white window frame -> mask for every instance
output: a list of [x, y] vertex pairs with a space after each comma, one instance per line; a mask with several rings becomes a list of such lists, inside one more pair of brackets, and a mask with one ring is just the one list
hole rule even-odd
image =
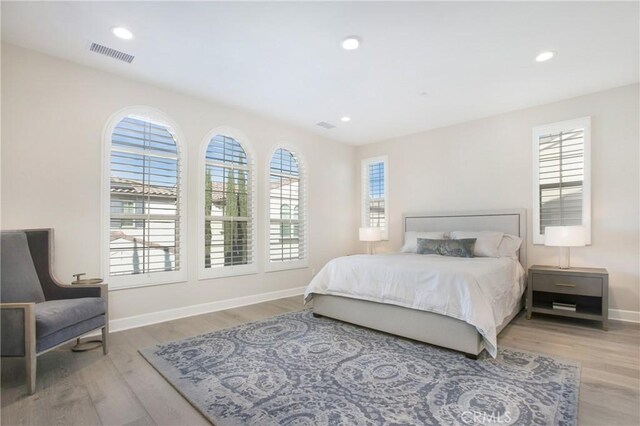
[[[220, 126], [207, 133], [203, 139], [199, 150], [198, 183], [198, 223], [197, 227], [198, 235], [198, 279], [202, 280], [245, 275], [256, 274], [258, 262], [257, 251], [257, 219], [258, 213], [257, 204], [255, 151], [248, 137], [241, 131], [232, 127]], [[251, 225], [252, 229], [252, 246], [251, 250], [253, 262], [245, 265], [236, 265], [213, 268], [205, 268], [205, 231], [204, 227], [205, 219], [205, 190], [206, 168], [206, 155], [209, 144], [215, 135], [222, 135], [234, 139], [241, 145], [245, 152], [249, 169], [249, 186], [251, 194], [250, 200], [252, 207]]]
[[[160, 285], [187, 281], [187, 267], [188, 263], [187, 254], [187, 215], [186, 194], [188, 186], [187, 179], [187, 154], [182, 145], [185, 140], [179, 126], [163, 112], [153, 107], [140, 105], [128, 107], [114, 113], [108, 120], [102, 134], [102, 182], [101, 247], [101, 274], [109, 286], [109, 291], [130, 288]], [[111, 169], [111, 138], [114, 130], [121, 120], [130, 115], [136, 115], [167, 126], [172, 130], [175, 136], [179, 163], [180, 167], [178, 176], [179, 188], [180, 217], [179, 221], [180, 255], [180, 266], [178, 271], [156, 272], [132, 275], [110, 276], [110, 235], [111, 213], [110, 203]]]
[[[265, 238], [264, 242], [266, 251], [265, 260], [265, 272], [272, 272], [308, 268], [310, 255], [309, 238], [308, 189], [308, 175], [307, 163], [300, 151], [295, 145], [288, 143], [282, 143], [273, 147], [269, 152], [266, 163], [264, 186], [265, 200]], [[278, 149], [284, 149], [293, 153], [298, 164], [299, 175], [300, 179], [299, 189], [300, 197], [298, 207], [298, 216], [302, 223], [303, 234], [298, 236], [303, 242], [305, 250], [303, 259], [277, 262], [271, 262], [270, 257], [270, 227], [271, 223], [270, 208], [270, 190], [271, 160]]]
[[368, 217], [369, 189], [368, 169], [370, 164], [383, 162], [384, 166], [384, 211], [386, 227], [382, 231], [382, 235], [381, 239], [385, 241], [389, 239], [389, 229], [390, 225], [389, 214], [389, 180], [388, 155], [384, 155], [363, 159], [361, 163], [361, 227], [369, 227]]
[[542, 125], [534, 127], [532, 131], [533, 175], [532, 187], [533, 191], [532, 228], [532, 236], [533, 244], [544, 244], [545, 240], [545, 236], [540, 231], [540, 204], [539, 181], [540, 176], [539, 163], [539, 140], [541, 136], [580, 128], [584, 128], [584, 164], [582, 189], [583, 187], [582, 224], [585, 229], [586, 245], [591, 245], [591, 117], [582, 117], [580, 118], [554, 123]]

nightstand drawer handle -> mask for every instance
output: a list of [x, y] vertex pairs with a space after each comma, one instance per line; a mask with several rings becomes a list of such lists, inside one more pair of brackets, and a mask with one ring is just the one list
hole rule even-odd
[[559, 283], [555, 283], [556, 286], [565, 287], [576, 287], [576, 285], [575, 284]]

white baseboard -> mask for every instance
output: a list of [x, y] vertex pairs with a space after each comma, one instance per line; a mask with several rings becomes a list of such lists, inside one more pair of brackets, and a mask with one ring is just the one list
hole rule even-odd
[[[303, 295], [306, 287], [298, 287], [290, 289], [270, 292], [213, 302], [155, 312], [118, 319], [110, 320], [110, 332], [116, 332], [182, 318], [218, 311], [235, 308], [282, 298]], [[609, 309], [609, 319], [628, 322], [640, 323], [640, 311], [633, 311], [614, 309]]]
[[634, 311], [614, 309], [609, 309], [609, 319], [612, 320], [624, 321], [627, 322], [640, 323], [640, 311]]
[[115, 332], [187, 317], [249, 305], [278, 299], [288, 297], [296, 296], [304, 294], [305, 287], [298, 287], [290, 289], [270, 292], [236, 298], [183, 307], [133, 316], [124, 318], [116, 319], [110, 321], [110, 332]]

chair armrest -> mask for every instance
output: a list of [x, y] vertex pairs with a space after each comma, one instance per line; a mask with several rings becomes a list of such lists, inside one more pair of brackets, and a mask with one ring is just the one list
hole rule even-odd
[[89, 290], [93, 293], [96, 293], [96, 296], [87, 296], [90, 297], [106, 297], [108, 293], [108, 284], [104, 283], [98, 284], [86, 284], [88, 285], [80, 284], [73, 285], [67, 284], [62, 284], [56, 281], [56, 285], [66, 290], [65, 291], [83, 289]]
[[57, 295], [62, 295], [61, 299], [66, 299], [86, 297], [99, 297], [103, 299], [105, 304], [105, 314], [107, 325], [109, 320], [108, 299], [108, 284], [104, 283], [100, 284], [84, 285], [67, 285], [56, 282], [58, 289]]
[[0, 303], [0, 310], [11, 309], [20, 309], [24, 310], [35, 309], [35, 302], [15, 302], [11, 303]]
[[1, 348], [1, 356], [15, 356], [22, 357], [31, 351], [35, 351], [35, 344], [36, 340], [35, 331], [35, 303], [0, 303], [0, 331], [2, 339]]
[[52, 297], [47, 300], [71, 299], [87, 297], [101, 297], [106, 299], [108, 294], [108, 284], [82, 285], [69, 285], [60, 283], [56, 280], [52, 278], [52, 283], [55, 287], [55, 292], [51, 292]]

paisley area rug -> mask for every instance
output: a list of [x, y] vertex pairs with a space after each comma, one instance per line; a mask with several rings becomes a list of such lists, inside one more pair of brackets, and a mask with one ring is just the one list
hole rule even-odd
[[511, 425], [575, 425], [577, 420], [577, 403], [580, 371], [577, 364], [542, 355], [501, 348], [497, 360], [483, 353], [477, 361], [466, 359], [463, 354], [325, 318], [314, 318], [309, 310], [287, 314], [264, 320], [141, 350], [141, 354], [186, 398], [215, 425]]

